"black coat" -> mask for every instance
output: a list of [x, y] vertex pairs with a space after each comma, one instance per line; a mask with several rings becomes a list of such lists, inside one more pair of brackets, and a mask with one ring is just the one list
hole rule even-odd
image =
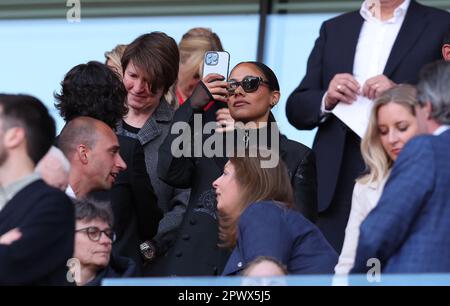
[[[170, 150], [172, 142], [178, 135], [169, 134], [160, 149], [158, 171], [160, 178], [169, 184], [181, 188], [191, 188], [191, 195], [187, 211], [177, 239], [174, 246], [165, 257], [164, 267], [161, 274], [166, 275], [217, 275], [221, 273], [230, 253], [220, 250], [217, 246], [218, 242], [218, 225], [216, 211], [216, 197], [212, 184], [222, 173], [228, 158], [220, 157], [173, 158]], [[317, 212], [317, 203], [315, 165], [314, 154], [310, 149], [299, 143], [289, 140], [284, 136], [280, 135], [280, 151], [281, 159], [285, 161], [295, 190], [295, 198], [297, 206], [308, 217], [314, 220]], [[190, 106], [190, 101], [186, 101], [175, 114], [174, 123], [181, 121], [192, 123], [193, 112]], [[211, 108], [202, 115], [203, 123], [215, 121], [216, 111], [225, 105], [216, 101]], [[203, 135], [203, 141], [207, 139], [209, 135]]]
[[116, 232], [117, 238], [113, 245], [113, 250], [115, 254], [131, 258], [136, 263], [139, 274], [142, 269], [142, 259], [139, 249], [139, 244], [146, 240], [150, 240], [157, 232], [159, 221], [162, 217], [162, 213], [157, 204], [157, 199], [146, 170], [144, 152], [142, 146], [137, 140], [117, 134], [120, 146], [120, 155], [127, 165], [127, 169], [119, 173], [113, 186], [110, 191], [95, 192], [90, 194], [94, 199], [107, 201], [111, 202], [114, 218], [114, 231]]
[[42, 180], [38, 180], [28, 185], [16, 194], [4, 207], [0, 212], [0, 236], [15, 228], [19, 228], [22, 234], [20, 239], [8, 246], [0, 244], [0, 284], [7, 285], [61, 285], [66, 284], [66, 276], [68, 271], [66, 263], [73, 255], [75, 222], [73, 202], [63, 193], [59, 190], [49, 186]]

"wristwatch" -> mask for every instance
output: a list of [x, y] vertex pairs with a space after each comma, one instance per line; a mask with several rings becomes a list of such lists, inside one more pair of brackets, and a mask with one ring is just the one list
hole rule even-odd
[[148, 240], [140, 244], [140, 250], [142, 255], [146, 261], [152, 261], [156, 256], [156, 249], [155, 245], [153, 241]]

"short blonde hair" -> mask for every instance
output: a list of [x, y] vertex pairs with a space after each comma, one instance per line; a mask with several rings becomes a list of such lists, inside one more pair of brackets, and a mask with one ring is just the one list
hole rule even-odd
[[415, 109], [419, 104], [415, 87], [405, 84], [400, 84], [387, 90], [378, 98], [374, 102], [369, 121], [368, 127], [361, 143], [361, 151], [363, 159], [366, 165], [367, 174], [357, 179], [357, 181], [363, 184], [368, 184], [381, 181], [387, 174], [389, 170], [393, 165], [393, 161], [384, 149], [381, 143], [379, 130], [378, 129], [378, 112], [381, 107], [390, 103], [395, 103], [403, 106], [410, 111], [412, 115], [416, 116], [416, 111]]
[[106, 51], [104, 54], [105, 58], [106, 59], [105, 64], [107, 64], [107, 61], [110, 60], [119, 68], [119, 72], [121, 77], [123, 76], [123, 68], [121, 64], [121, 59], [127, 46], [123, 44], [119, 44], [110, 51]]
[[198, 28], [191, 28], [188, 32], [184, 34], [178, 46], [180, 53], [180, 63], [188, 64], [188, 72], [194, 74], [198, 73], [201, 78], [202, 76], [203, 62], [203, 58], [206, 51], [224, 51], [220, 40], [217, 34], [210, 29], [206, 28], [196, 27]]
[[[207, 28], [197, 27], [191, 29], [183, 35], [181, 40], [178, 45], [178, 47], [180, 54], [180, 63], [184, 64], [186, 68], [186, 77], [190, 78], [197, 75], [202, 79], [203, 63], [204, 55], [206, 51], [223, 51], [222, 44], [217, 34]], [[179, 107], [176, 99], [175, 88], [176, 84], [174, 84], [165, 96], [166, 100], [175, 108]]]

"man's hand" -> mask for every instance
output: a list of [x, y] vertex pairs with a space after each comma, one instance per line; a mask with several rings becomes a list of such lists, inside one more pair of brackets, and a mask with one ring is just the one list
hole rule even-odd
[[378, 75], [367, 80], [363, 86], [363, 95], [372, 100], [376, 99], [377, 98], [385, 91], [396, 85], [396, 84], [389, 79], [384, 75]]
[[353, 103], [356, 99], [360, 89], [360, 85], [352, 75], [347, 73], [343, 73], [341, 74], [336, 74], [331, 81], [328, 88], [325, 99], [325, 109], [331, 110], [335, 107], [338, 102], [343, 102], [349, 104]]
[[21, 238], [22, 234], [18, 228], [15, 228], [0, 236], [0, 245], [10, 245]]

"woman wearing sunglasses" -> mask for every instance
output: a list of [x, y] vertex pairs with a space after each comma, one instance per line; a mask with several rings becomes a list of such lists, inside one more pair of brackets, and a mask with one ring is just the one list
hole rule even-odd
[[112, 244], [115, 240], [115, 234], [112, 229], [112, 212], [107, 204], [99, 203], [86, 200], [73, 199], [75, 207], [75, 216], [76, 222], [75, 235], [74, 260], [72, 261], [71, 270], [74, 280], [77, 286], [99, 286], [104, 278], [115, 278], [136, 276], [136, 265], [132, 260], [126, 257], [115, 256], [111, 254]]
[[[174, 246], [166, 258], [166, 268], [162, 275], [217, 275], [221, 273], [230, 253], [219, 250], [218, 227], [216, 209], [216, 195], [211, 183], [221, 175], [231, 153], [227, 150], [230, 141], [234, 141], [234, 148], [248, 148], [250, 143], [253, 147], [278, 148], [278, 155], [287, 165], [291, 184], [294, 190], [294, 201], [296, 208], [314, 223], [317, 212], [316, 173], [313, 151], [301, 144], [290, 140], [279, 132], [271, 110], [279, 101], [280, 95], [278, 79], [270, 68], [260, 62], [243, 62], [234, 67], [229, 77], [229, 82], [224, 81], [224, 76], [209, 74], [197, 86], [189, 100], [180, 107], [175, 114], [172, 131], [161, 146], [159, 154], [158, 175], [167, 183], [177, 187], [192, 188], [188, 208]], [[216, 123], [216, 113], [227, 106], [237, 126], [234, 130], [222, 133], [205, 131], [209, 123]], [[176, 146], [181, 134], [191, 136], [191, 144], [183, 144]], [[205, 152], [205, 147], [214, 142], [214, 152]], [[187, 127], [180, 130], [174, 125], [180, 126], [180, 122], [185, 123]], [[177, 148], [193, 154], [178, 154]], [[200, 144], [195, 140], [199, 138], [203, 141]]]

